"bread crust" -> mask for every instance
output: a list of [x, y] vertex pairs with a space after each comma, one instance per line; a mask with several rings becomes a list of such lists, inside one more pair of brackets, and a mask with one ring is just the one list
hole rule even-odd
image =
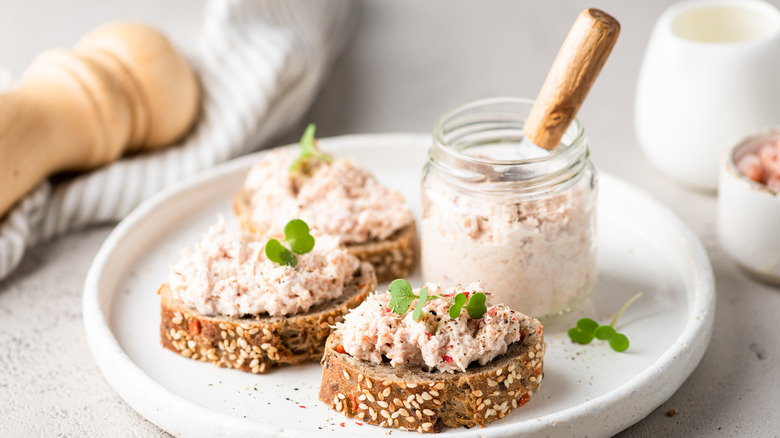
[[413, 222], [395, 233], [389, 239], [357, 244], [348, 244], [344, 246], [346, 250], [363, 261], [369, 262], [374, 268], [379, 282], [391, 281], [398, 278], [404, 278], [410, 275], [414, 269], [419, 248], [415, 223]]
[[[345, 244], [343, 248], [363, 261], [371, 263], [375, 270], [378, 282], [384, 282], [407, 277], [414, 269], [418, 259], [419, 247], [415, 221], [394, 233], [390, 238], [380, 241], [372, 241], [354, 244]], [[257, 223], [252, 220], [251, 195], [242, 187], [233, 196], [232, 205], [242, 230], [255, 234], [263, 234], [266, 230], [259, 227]]]
[[538, 320], [526, 316], [521, 321], [521, 340], [510, 345], [508, 352], [485, 365], [472, 365], [465, 372], [453, 373], [423, 371], [420, 367], [408, 364], [393, 368], [387, 363], [375, 364], [357, 359], [344, 352], [340, 332], [336, 331], [329, 337], [322, 360], [323, 374], [319, 397], [322, 402], [345, 415], [373, 425], [437, 433], [445, 426], [456, 428], [461, 427], [484, 426], [490, 422], [504, 417], [514, 409], [527, 403], [540, 386], [543, 375], [543, 358], [546, 348], [543, 338], [543, 329]]
[[250, 318], [237, 318], [222, 316], [207, 316], [185, 306], [174, 297], [168, 284], [163, 284], [158, 292], [161, 296], [161, 317], [160, 334], [163, 347], [189, 358], [214, 364], [219, 367], [233, 368], [257, 374], [268, 372], [274, 366], [296, 364], [321, 359], [327, 338], [335, 323], [343, 320], [344, 314], [361, 303], [377, 286], [374, 270], [368, 263], [361, 263], [354, 277], [346, 286], [342, 296], [314, 307], [305, 313], [288, 316], [277, 316], [263, 315]]

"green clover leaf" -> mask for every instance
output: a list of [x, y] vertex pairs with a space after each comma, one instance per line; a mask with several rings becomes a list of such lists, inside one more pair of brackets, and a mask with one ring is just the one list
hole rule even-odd
[[276, 239], [270, 239], [265, 246], [265, 253], [268, 259], [283, 266], [286, 265], [295, 268], [297, 265], [297, 259], [293, 253], [286, 248]]
[[456, 319], [459, 317], [462, 307], [467, 301], [468, 299], [464, 293], [459, 293], [453, 298], [453, 303], [449, 309], [448, 314], [452, 319]]
[[588, 318], [581, 318], [577, 323], [575, 327], [569, 329], [568, 333], [570, 338], [575, 342], [582, 344], [588, 344], [593, 340], [595, 331], [598, 327], [598, 323], [592, 319]]
[[396, 279], [391, 284], [389, 289], [391, 298], [388, 304], [389, 309], [398, 315], [405, 313], [409, 308], [412, 302], [416, 297], [413, 293], [411, 285], [405, 279]]
[[304, 254], [309, 252], [314, 248], [315, 241], [314, 237], [309, 234], [309, 227], [303, 220], [295, 219], [287, 223], [284, 229], [285, 241], [290, 245], [290, 249], [297, 254]]
[[616, 333], [613, 327], [606, 325], [608, 326], [600, 326], [596, 329], [594, 333], [596, 338], [600, 340], [608, 340], [612, 338]]
[[629, 345], [629, 341], [627, 337], [621, 333], [617, 333], [609, 339], [609, 343], [612, 349], [617, 352], [623, 352], [628, 349]]
[[487, 312], [487, 308], [485, 304], [486, 300], [486, 294], [478, 292], [471, 295], [468, 302], [464, 307], [467, 311], [469, 315], [472, 319], [477, 319], [482, 318], [485, 313]]
[[618, 312], [609, 325], [599, 325], [595, 320], [588, 318], [579, 319], [576, 325], [568, 330], [568, 334], [572, 341], [581, 344], [588, 344], [595, 338], [603, 341], [607, 341], [612, 349], [617, 352], [623, 352], [627, 350], [629, 346], [629, 340], [625, 335], [616, 331], [614, 327], [618, 319], [627, 308], [632, 303], [644, 294], [639, 292], [627, 301]]
[[265, 253], [268, 259], [280, 265], [286, 265], [295, 268], [297, 265], [297, 258], [294, 253], [303, 254], [310, 252], [313, 248], [315, 244], [315, 240], [309, 233], [309, 227], [303, 220], [295, 219], [288, 222], [284, 228], [285, 240], [290, 245], [290, 249], [285, 248], [277, 239], [270, 239], [266, 244], [265, 249]]

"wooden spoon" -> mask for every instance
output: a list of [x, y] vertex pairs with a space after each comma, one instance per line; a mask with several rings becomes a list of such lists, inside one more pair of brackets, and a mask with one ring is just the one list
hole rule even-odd
[[620, 31], [620, 23], [610, 15], [597, 9], [590, 8], [580, 13], [566, 38], [547, 76], [523, 129], [524, 137], [543, 149], [552, 150], [558, 146], [563, 135], [576, 114], [614, 46]]

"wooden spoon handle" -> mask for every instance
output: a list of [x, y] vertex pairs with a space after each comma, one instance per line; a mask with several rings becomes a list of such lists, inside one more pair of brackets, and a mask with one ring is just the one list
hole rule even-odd
[[620, 31], [620, 25], [617, 20], [608, 14], [597, 9], [590, 8], [584, 11], [578, 16], [560, 50], [548, 74], [524, 127], [523, 134], [540, 147], [551, 150], [558, 146], [563, 135], [576, 114], [614, 46]]

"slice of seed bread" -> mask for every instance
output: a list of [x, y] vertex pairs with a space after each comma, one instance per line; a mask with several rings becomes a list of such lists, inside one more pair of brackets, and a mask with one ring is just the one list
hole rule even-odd
[[268, 372], [273, 366], [295, 364], [315, 360], [319, 360], [322, 356], [326, 340], [336, 322], [343, 320], [344, 314], [361, 303], [377, 287], [376, 278], [372, 267], [367, 263], [361, 263], [353, 278], [346, 286], [342, 296], [316, 306], [301, 314], [286, 316], [276, 316], [264, 315], [238, 318], [222, 316], [207, 316], [187, 307], [174, 296], [168, 284], [163, 284], [158, 292], [161, 296], [161, 342], [164, 347], [189, 358], [212, 363], [220, 367], [234, 368], [256, 374]]
[[418, 245], [416, 227], [414, 222], [393, 234], [389, 239], [364, 243], [344, 245], [346, 250], [363, 261], [369, 262], [374, 268], [379, 282], [391, 281], [395, 279], [408, 277], [414, 270], [418, 252]]
[[[416, 227], [414, 221], [411, 224], [395, 232], [390, 238], [380, 241], [372, 241], [361, 243], [345, 244], [345, 249], [362, 260], [372, 264], [379, 282], [391, 281], [397, 278], [405, 278], [413, 271], [418, 258], [419, 251]], [[259, 226], [252, 218], [251, 195], [243, 187], [234, 194], [232, 205], [242, 230], [255, 234], [263, 234], [266, 230]]]
[[514, 409], [528, 402], [531, 396], [539, 389], [543, 375], [543, 358], [546, 348], [541, 324], [535, 319], [526, 316], [521, 321], [521, 340], [510, 345], [507, 352], [485, 365], [472, 364], [465, 372], [451, 373], [423, 370], [418, 366], [407, 364], [393, 368], [388, 363], [376, 364], [354, 358], [343, 350], [341, 334], [338, 329], [329, 337], [322, 362], [324, 372], [318, 399], [345, 415], [375, 425], [428, 432], [440, 432], [444, 426], [461, 427], [483, 426], [492, 421], [504, 417]]

